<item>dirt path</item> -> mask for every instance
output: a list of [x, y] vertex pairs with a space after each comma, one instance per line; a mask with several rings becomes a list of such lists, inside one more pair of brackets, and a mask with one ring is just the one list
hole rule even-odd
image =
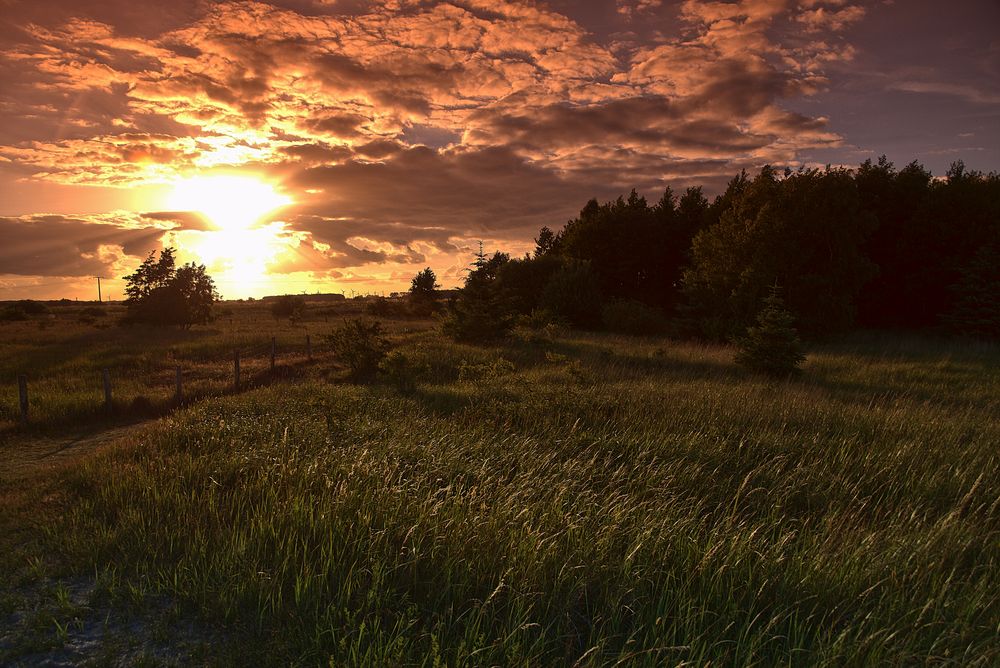
[[96, 427], [84, 429], [72, 434], [55, 436], [25, 434], [11, 439], [0, 447], [0, 478], [18, 478], [38, 473], [81, 458], [102, 446], [125, 438], [132, 434], [138, 435], [146, 425], [156, 421], [148, 420], [106, 428]]

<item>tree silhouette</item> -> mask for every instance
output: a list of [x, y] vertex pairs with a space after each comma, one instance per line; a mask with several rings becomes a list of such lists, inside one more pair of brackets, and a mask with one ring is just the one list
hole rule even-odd
[[804, 330], [813, 334], [846, 329], [854, 323], [856, 300], [863, 286], [878, 270], [862, 251], [864, 241], [878, 222], [860, 208], [856, 185], [849, 171], [840, 169], [804, 170], [781, 175], [766, 166], [755, 179], [731, 197], [731, 204], [716, 223], [698, 233], [693, 242], [691, 264], [682, 277], [688, 306], [701, 334], [717, 339], [731, 337], [752, 324], [764, 297], [775, 282], [787, 286], [787, 303], [798, 313]]
[[439, 286], [435, 274], [431, 268], [427, 267], [415, 275], [412, 280], [409, 295], [411, 305], [416, 312], [422, 314], [430, 313], [436, 305]]
[[538, 237], [534, 239], [536, 246], [534, 254], [536, 259], [554, 250], [556, 242], [556, 236], [548, 226], [541, 228], [539, 232]]
[[212, 305], [219, 299], [213, 280], [207, 273], [204, 265], [186, 264], [175, 270], [175, 248], [164, 248], [157, 259], [152, 251], [134, 273], [125, 277], [128, 312], [126, 320], [132, 322], [189, 327], [194, 324], [204, 324], [210, 321]]
[[957, 161], [943, 178], [936, 178], [915, 161], [899, 171], [884, 157], [863, 163], [857, 170], [764, 168], [754, 177], [742, 170], [710, 204], [700, 187], [689, 188], [679, 197], [668, 187], [654, 206], [636, 193], [602, 204], [593, 198], [559, 231], [544, 226], [537, 235], [533, 254], [514, 260], [501, 253], [488, 258], [480, 249], [467, 282], [468, 302], [456, 307], [480, 314], [472, 319], [487, 323], [487, 313], [514, 312], [527, 315], [545, 299], [558, 312], [574, 311], [577, 325], [590, 319], [580, 315], [578, 291], [549, 286], [556, 280], [565, 284], [568, 267], [586, 264], [604, 300], [618, 305], [639, 302], [677, 318], [673, 329], [718, 339], [730, 339], [753, 325], [771, 285], [785, 285], [784, 297], [805, 335], [821, 335], [855, 326], [922, 328], [947, 324], [956, 328], [992, 296], [988, 267], [976, 254], [1000, 247], [1000, 174], [973, 172]]

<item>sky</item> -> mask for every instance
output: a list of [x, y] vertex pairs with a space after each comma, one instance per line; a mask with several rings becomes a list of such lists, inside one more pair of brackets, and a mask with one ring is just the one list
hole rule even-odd
[[96, 276], [101, 276], [104, 297], [122, 298], [125, 277], [152, 251], [176, 246], [181, 262], [204, 263], [226, 299], [302, 292], [385, 293], [406, 289], [414, 273], [430, 265], [445, 287], [459, 285], [478, 242], [517, 255], [530, 251], [540, 226], [559, 228], [593, 198], [608, 200], [635, 189], [655, 202], [669, 185], [676, 191], [698, 184], [713, 196], [741, 169], [858, 164], [883, 153], [900, 167], [915, 159], [940, 176], [955, 159], [983, 172], [1000, 168], [1000, 2], [993, 0], [744, 0], [731, 1], [587, 0], [275, 0], [270, 2], [183, 0], [0, 0], [0, 298], [96, 298]]

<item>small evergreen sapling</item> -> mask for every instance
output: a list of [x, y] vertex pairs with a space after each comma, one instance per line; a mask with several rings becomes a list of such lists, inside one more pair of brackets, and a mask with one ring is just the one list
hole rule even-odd
[[737, 364], [751, 370], [774, 376], [788, 375], [799, 372], [798, 366], [805, 358], [796, 328], [794, 315], [787, 310], [776, 286], [764, 301], [764, 306], [757, 318], [757, 325], [749, 328], [746, 336], [738, 341], [739, 349], [734, 359]]

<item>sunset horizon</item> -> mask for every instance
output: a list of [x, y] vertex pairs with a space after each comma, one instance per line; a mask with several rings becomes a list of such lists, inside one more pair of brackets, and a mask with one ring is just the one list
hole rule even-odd
[[635, 190], [654, 203], [668, 186], [678, 193], [698, 185], [712, 198], [742, 169], [754, 174], [765, 164], [783, 168], [855, 167], [885, 154], [898, 168], [917, 160], [939, 178], [958, 159], [970, 170], [993, 171], [1000, 160], [1000, 44], [990, 27], [1000, 23], [1000, 7], [987, 1], [963, 3], [942, 14], [934, 2], [742, 0], [734, 3], [645, 0], [606, 2], [449, 2], [284, 0], [280, 2], [83, 3], [6, 2], [0, 51], [0, 261], [0, 299], [96, 299], [96, 275], [106, 284], [105, 294], [122, 295], [124, 279], [151, 251], [174, 245], [181, 261], [206, 264], [224, 298], [323, 292], [386, 294], [406, 289], [414, 272], [431, 265], [448, 287], [460, 286], [479, 242], [517, 257], [531, 250], [540, 227], [559, 228], [593, 198], [606, 202]]

